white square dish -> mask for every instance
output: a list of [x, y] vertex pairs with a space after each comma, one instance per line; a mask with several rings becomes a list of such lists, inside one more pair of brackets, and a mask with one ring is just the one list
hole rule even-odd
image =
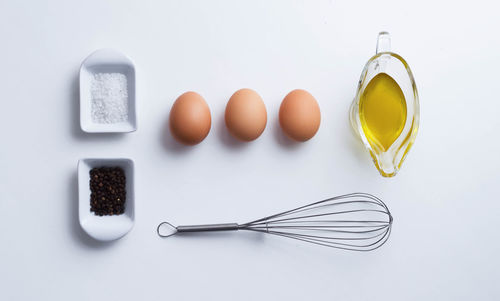
[[[81, 65], [79, 77], [80, 93], [80, 124], [83, 131], [90, 133], [119, 133], [132, 132], [137, 130], [136, 95], [136, 77], [134, 64], [130, 59], [123, 54], [113, 49], [101, 49], [94, 52], [85, 59]], [[100, 73], [117, 73], [122, 74], [126, 77], [127, 93], [127, 107], [128, 115], [126, 120], [114, 123], [102, 123], [94, 122], [92, 118], [92, 96], [91, 92], [94, 76]]]
[[[120, 238], [129, 232], [133, 227], [135, 219], [134, 162], [130, 159], [119, 158], [113, 159], [87, 158], [85, 159], [80, 159], [78, 164], [79, 221], [83, 230], [90, 236], [97, 240], [104, 241], [110, 241]], [[90, 211], [90, 169], [97, 167], [120, 167], [124, 170], [126, 179], [126, 192], [125, 211], [122, 215], [99, 216]]]

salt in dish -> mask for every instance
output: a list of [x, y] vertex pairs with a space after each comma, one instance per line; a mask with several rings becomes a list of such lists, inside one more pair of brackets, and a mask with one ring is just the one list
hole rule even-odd
[[91, 133], [132, 132], [137, 129], [136, 100], [135, 75], [135, 69], [134, 65], [130, 59], [118, 51], [111, 49], [102, 49], [94, 52], [85, 59], [82, 64], [80, 70], [80, 124], [83, 131]]

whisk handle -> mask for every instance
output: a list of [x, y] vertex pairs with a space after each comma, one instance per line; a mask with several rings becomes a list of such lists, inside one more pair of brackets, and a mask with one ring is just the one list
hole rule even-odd
[[197, 232], [218, 231], [226, 231], [239, 230], [240, 226], [236, 223], [225, 223], [221, 224], [213, 224], [199, 225], [195, 225], [177, 226], [177, 231], [178, 233], [187, 232]]

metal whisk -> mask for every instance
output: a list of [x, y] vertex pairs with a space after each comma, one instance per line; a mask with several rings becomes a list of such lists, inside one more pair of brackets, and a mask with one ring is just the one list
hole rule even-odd
[[382, 200], [370, 194], [364, 193], [354, 193], [334, 197], [286, 211], [243, 224], [232, 223], [182, 226], [174, 226], [167, 222], [160, 223], [157, 229], [158, 236], [167, 237], [177, 234], [193, 232], [247, 230], [271, 234], [298, 240], [323, 246], [352, 251], [370, 251], [378, 248], [386, 242], [390, 235], [393, 218], [388, 208]]

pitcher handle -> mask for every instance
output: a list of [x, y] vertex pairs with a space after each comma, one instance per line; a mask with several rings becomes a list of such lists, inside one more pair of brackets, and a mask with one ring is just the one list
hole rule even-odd
[[391, 41], [389, 32], [383, 31], [381, 32], [380, 32], [377, 39], [376, 54], [384, 52], [390, 52], [391, 50]]

